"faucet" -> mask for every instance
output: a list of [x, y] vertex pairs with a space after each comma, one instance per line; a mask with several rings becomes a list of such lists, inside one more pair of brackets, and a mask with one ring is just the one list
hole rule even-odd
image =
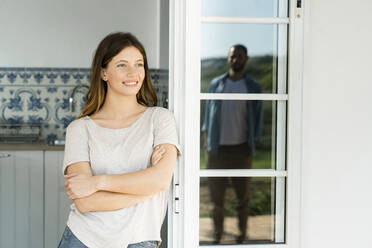
[[78, 85], [74, 87], [72, 92], [69, 98], [69, 107], [71, 111], [71, 112], [75, 112], [75, 110], [74, 97], [76, 93], [79, 88], [85, 88], [89, 89], [89, 86], [87, 85]]

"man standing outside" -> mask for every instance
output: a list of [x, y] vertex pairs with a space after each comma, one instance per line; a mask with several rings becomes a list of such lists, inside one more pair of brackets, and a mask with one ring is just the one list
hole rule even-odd
[[[208, 154], [207, 169], [250, 169], [252, 164], [252, 158], [255, 153], [255, 144], [259, 141], [263, 124], [263, 117], [262, 102], [255, 100], [209, 100], [206, 102], [205, 117], [202, 129], [204, 136], [204, 144]], [[247, 49], [244, 45], [238, 44], [231, 47], [228, 54], [229, 71], [213, 79], [209, 86], [208, 93], [262, 93], [261, 85], [249, 77], [245, 72], [245, 66], [248, 59]], [[214, 243], [220, 243], [223, 233], [224, 211], [224, 201], [225, 191], [228, 184], [228, 178], [224, 177], [212, 177], [208, 179], [211, 198], [214, 205], [213, 213], [214, 233]], [[246, 177], [232, 177], [231, 182], [236, 194], [238, 202], [237, 209], [240, 234], [236, 239], [237, 243], [241, 243], [247, 238], [246, 233], [249, 208], [249, 183], [250, 179]]]

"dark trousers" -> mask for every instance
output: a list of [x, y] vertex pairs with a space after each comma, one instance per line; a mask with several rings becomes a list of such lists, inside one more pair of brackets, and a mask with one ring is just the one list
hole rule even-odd
[[[207, 169], [250, 169], [252, 164], [252, 156], [248, 144], [244, 143], [239, 145], [221, 145], [216, 153], [209, 152], [208, 154]], [[214, 205], [213, 214], [214, 229], [216, 242], [220, 240], [223, 232], [224, 212], [224, 203], [225, 191], [228, 185], [228, 177], [212, 177], [208, 179], [211, 198]], [[246, 232], [249, 209], [249, 190], [250, 178], [246, 177], [231, 177], [231, 182], [235, 192], [238, 202], [237, 209], [239, 225], [239, 229], [241, 233], [241, 238], [246, 237]]]

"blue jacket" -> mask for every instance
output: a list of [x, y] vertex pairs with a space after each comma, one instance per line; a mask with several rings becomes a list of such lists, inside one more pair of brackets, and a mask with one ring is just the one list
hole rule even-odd
[[[207, 131], [207, 152], [217, 152], [219, 144], [221, 110], [222, 100], [207, 100], [205, 108], [205, 113], [204, 122], [202, 127], [202, 131]], [[263, 122], [263, 116], [262, 101], [258, 100], [247, 100], [247, 115], [248, 127], [247, 142], [251, 150], [251, 154], [255, 155], [255, 148], [254, 143], [259, 140], [262, 132]], [[208, 93], [223, 93], [226, 80], [228, 77], [228, 72], [222, 75], [217, 77], [212, 80], [209, 86]], [[262, 93], [261, 85], [252, 79], [247, 75], [246, 73], [244, 77], [248, 91], [249, 92], [240, 92], [243, 93]]]

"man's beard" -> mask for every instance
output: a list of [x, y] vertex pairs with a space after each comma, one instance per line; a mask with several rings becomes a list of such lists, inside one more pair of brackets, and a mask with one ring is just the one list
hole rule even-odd
[[245, 67], [245, 64], [242, 65], [238, 67], [231, 67], [231, 68], [235, 73], [243, 71]]

